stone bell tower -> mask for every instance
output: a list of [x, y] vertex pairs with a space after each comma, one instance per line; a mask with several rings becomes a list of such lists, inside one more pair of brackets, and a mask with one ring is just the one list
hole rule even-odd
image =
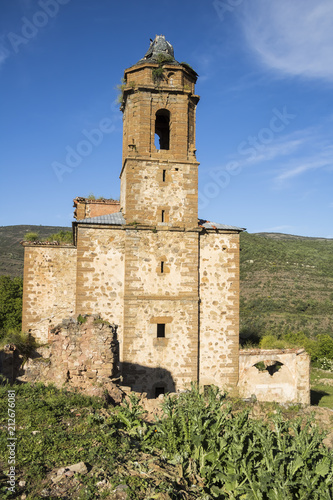
[[195, 154], [195, 112], [199, 97], [195, 95], [196, 72], [189, 66], [175, 61], [173, 48], [164, 36], [156, 36], [145, 56], [134, 65], [125, 71], [122, 106], [123, 116], [123, 160], [121, 174], [121, 210], [126, 222], [124, 301], [123, 339], [121, 351], [124, 382], [128, 385], [151, 395], [174, 390], [198, 379], [198, 323], [199, 283], [198, 278], [199, 256], [199, 233], [197, 208], [198, 196], [198, 164]]
[[122, 107], [123, 114], [123, 153], [121, 177], [121, 208], [127, 224], [136, 223], [156, 226], [162, 224], [172, 227], [197, 227], [198, 181], [198, 164], [195, 154], [195, 112], [199, 97], [195, 94], [196, 72], [188, 65], [178, 63], [175, 59], [172, 45], [166, 41], [164, 36], [156, 36], [145, 56], [136, 64], [125, 71]]

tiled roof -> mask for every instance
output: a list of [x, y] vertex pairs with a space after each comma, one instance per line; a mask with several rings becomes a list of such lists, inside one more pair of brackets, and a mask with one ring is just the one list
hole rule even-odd
[[[82, 224], [97, 224], [102, 225], [100, 224], [109, 225], [126, 225], [125, 218], [121, 212], [114, 213], [78, 220], [77, 223]], [[209, 229], [216, 229], [227, 230], [242, 231], [245, 229], [234, 226], [223, 224], [216, 223], [201, 219], [199, 219], [198, 222], [199, 227], [203, 227]]]
[[95, 224], [116, 225], [123, 225], [127, 224], [121, 212], [116, 212], [118, 213], [115, 213], [93, 217], [79, 220], [77, 222], [81, 224], [81, 223], [86, 224]]
[[242, 231], [245, 229], [234, 226], [223, 224], [207, 221], [208, 220], [199, 219], [199, 221], [198, 223], [200, 227], [204, 227], [210, 229], [214, 229], [231, 230]]

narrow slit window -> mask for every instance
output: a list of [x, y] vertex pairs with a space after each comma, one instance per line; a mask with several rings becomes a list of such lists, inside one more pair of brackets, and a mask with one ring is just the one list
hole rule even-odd
[[162, 177], [162, 181], [165, 182], [166, 182], [166, 170], [163, 170]]
[[161, 213], [161, 222], [165, 222], [165, 210], [162, 210]]
[[164, 273], [164, 261], [161, 261], [161, 273]]
[[165, 336], [165, 324], [157, 324], [157, 338], [164, 338]]

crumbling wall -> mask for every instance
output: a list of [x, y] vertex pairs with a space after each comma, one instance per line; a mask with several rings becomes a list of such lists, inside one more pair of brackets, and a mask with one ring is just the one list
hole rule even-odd
[[119, 353], [116, 326], [103, 321], [97, 316], [84, 317], [85, 322], [81, 323], [73, 319], [66, 320], [49, 330], [49, 346], [38, 349], [38, 356], [28, 361], [24, 367], [25, 373], [21, 380], [31, 381], [52, 382], [59, 388], [66, 384], [74, 388], [83, 389], [89, 386], [97, 385], [105, 380], [118, 376]]
[[290, 402], [306, 404], [310, 404], [310, 358], [304, 349], [288, 349], [284, 350], [248, 350], [240, 351], [239, 360], [239, 384], [238, 382], [239, 393], [241, 397], [249, 397], [254, 394], [259, 401], [275, 401], [281, 403]]
[[78, 220], [104, 215], [108, 215], [114, 213], [119, 212], [120, 208], [120, 202], [116, 200], [110, 199], [100, 199], [94, 200], [87, 198], [78, 197], [73, 200], [75, 209], [74, 212], [74, 218]]

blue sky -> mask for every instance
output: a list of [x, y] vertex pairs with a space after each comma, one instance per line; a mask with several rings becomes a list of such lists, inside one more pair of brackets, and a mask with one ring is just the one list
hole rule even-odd
[[[33, 224], [67, 226], [72, 222], [72, 199], [77, 196], [119, 197], [122, 136], [122, 115], [116, 102], [119, 84], [124, 70], [142, 57], [149, 47], [149, 39], [161, 33], [173, 44], [176, 60], [188, 62], [199, 74], [197, 92], [201, 97], [197, 110], [197, 157], [201, 164], [199, 168], [199, 216], [208, 220], [246, 227], [249, 232], [270, 231], [312, 236], [333, 237], [333, 95], [333, 4], [331, 0], [176, 0], [165, 2], [90, 0], [2, 0], [0, 4], [0, 132], [1, 142], [0, 155], [2, 207], [0, 225]], [[68, 168], [63, 173], [57, 176], [54, 167], [61, 163]], [[90, 147], [85, 150], [80, 145], [90, 136]], [[66, 155], [74, 151], [75, 155], [66, 164]], [[90, 135], [102, 125], [103, 133]]]

